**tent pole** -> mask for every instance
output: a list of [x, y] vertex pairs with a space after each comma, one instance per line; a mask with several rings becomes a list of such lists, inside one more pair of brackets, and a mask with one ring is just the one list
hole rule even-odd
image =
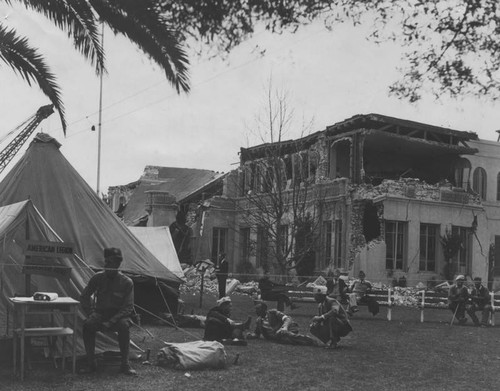
[[[4, 267], [4, 263], [5, 262], [1, 261], [0, 272], [0, 296], [2, 299], [5, 297], [4, 292], [4, 275], [5, 271]], [[9, 332], [10, 306], [6, 305], [5, 307], [7, 311], [6, 316], [5, 335], [8, 335]], [[5, 252], [5, 246], [6, 234], [3, 238], [2, 245], [2, 255], [1, 259], [5, 259], [3, 258], [6, 257]]]
[[200, 290], [200, 303], [199, 305], [201, 309], [202, 307], [203, 296], [204, 290], [204, 278], [205, 270], [207, 269], [202, 269], [201, 277]]
[[[31, 288], [31, 276], [28, 272], [25, 275], [25, 295], [29, 297], [29, 296], [31, 296], [30, 290], [31, 292], [30, 286]], [[29, 229], [29, 221], [27, 213], [26, 215], [26, 220], [25, 231], [26, 240], [27, 242], [30, 238]], [[31, 258], [29, 256], [25, 256], [25, 261], [24, 263], [25, 265], [29, 262], [27, 261]]]

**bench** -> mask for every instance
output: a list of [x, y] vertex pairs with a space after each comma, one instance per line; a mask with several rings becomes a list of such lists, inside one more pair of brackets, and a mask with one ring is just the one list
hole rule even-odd
[[[417, 292], [420, 296], [418, 304], [421, 313], [420, 317], [420, 321], [424, 323], [424, 308], [433, 309], [444, 309], [449, 310], [448, 303], [448, 292], [444, 291], [429, 291], [424, 290]], [[494, 326], [495, 324], [495, 312], [500, 310], [500, 291], [498, 292], [490, 292], [492, 312], [490, 320], [491, 325]]]
[[444, 309], [449, 310], [448, 305], [448, 292], [440, 291], [430, 291], [422, 290], [417, 292], [418, 295], [420, 295], [418, 303], [418, 307], [420, 310], [420, 322], [423, 323], [424, 321], [424, 309]]
[[[387, 319], [390, 321], [392, 318], [392, 308], [394, 305], [394, 297], [393, 293], [391, 289], [379, 289], [375, 288], [370, 291], [369, 296], [376, 299], [380, 306], [384, 306], [387, 307]], [[315, 303], [314, 295], [318, 292], [312, 287], [298, 287], [290, 286], [287, 292], [287, 294], [292, 302], [304, 302]], [[362, 306], [367, 304], [360, 303], [359, 305]]]
[[495, 312], [500, 310], [500, 291], [496, 292], [490, 292], [491, 302], [492, 312], [490, 322], [493, 327], [495, 324]]

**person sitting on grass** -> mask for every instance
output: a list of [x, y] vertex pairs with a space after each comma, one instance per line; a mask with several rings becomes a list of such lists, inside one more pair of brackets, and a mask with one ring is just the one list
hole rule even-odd
[[327, 297], [326, 291], [315, 294], [315, 300], [318, 304], [318, 316], [313, 316], [310, 328], [310, 333], [316, 337], [327, 346], [325, 348], [336, 348], [340, 341], [340, 337], [344, 337], [352, 331], [352, 328], [347, 318], [347, 314], [338, 301]]
[[231, 299], [226, 296], [216, 301], [216, 306], [210, 309], [206, 317], [204, 336], [204, 340], [209, 341], [216, 341], [223, 342], [224, 340], [243, 339], [243, 331], [249, 329], [251, 321], [251, 317], [249, 316], [246, 322], [236, 322], [231, 319]]
[[469, 299], [469, 295], [467, 287], [464, 284], [466, 278], [462, 275], [458, 275], [455, 279], [455, 283], [450, 287], [448, 297], [448, 305], [449, 309], [453, 312], [455, 318], [458, 320], [459, 324], [463, 324], [466, 323], [467, 319], [465, 316], [466, 306]]
[[258, 317], [256, 321], [256, 325], [254, 333], [247, 336], [248, 339], [253, 339], [258, 338], [262, 335], [265, 339], [284, 344], [299, 345], [309, 345], [313, 346], [317, 344], [315, 340], [307, 335], [299, 334], [299, 327], [297, 323], [293, 321], [291, 317], [275, 309], [268, 310], [267, 304], [261, 301], [256, 303], [255, 310]]
[[[471, 304], [467, 306], [467, 312], [473, 321], [476, 326], [486, 327], [488, 326], [489, 316], [492, 311], [492, 307], [490, 303], [490, 293], [488, 289], [482, 285], [482, 279], [479, 277], [474, 277], [474, 287], [472, 291], [470, 296]], [[475, 313], [477, 311], [482, 311], [482, 318], [480, 323]]]
[[379, 312], [379, 304], [374, 297], [369, 296], [369, 294], [372, 289], [372, 284], [366, 280], [366, 274], [361, 270], [358, 275], [358, 279], [353, 282], [349, 288], [349, 310], [350, 314], [358, 311], [357, 304], [367, 304], [369, 312], [371, 312], [373, 316], [377, 315]]

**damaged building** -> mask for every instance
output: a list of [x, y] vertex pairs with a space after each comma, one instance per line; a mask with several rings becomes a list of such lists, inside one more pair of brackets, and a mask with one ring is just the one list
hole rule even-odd
[[[316, 275], [333, 268], [343, 268], [353, 276], [363, 269], [372, 280], [388, 283], [403, 279], [410, 285], [447, 279], [458, 273], [489, 278], [500, 249], [500, 143], [480, 140], [475, 133], [454, 130], [376, 114], [355, 116], [300, 139], [260, 145], [241, 149], [240, 167], [225, 178], [223, 195], [208, 199], [205, 215], [205, 234], [211, 235], [209, 252], [215, 256], [220, 250], [227, 253], [235, 273], [260, 273], [267, 271], [277, 274], [294, 270], [296, 265], [302, 264], [302, 274]], [[285, 258], [286, 264], [277, 265], [280, 257]]]
[[199, 258], [201, 244], [199, 240], [200, 236], [192, 229], [201, 218], [200, 214], [205, 200], [222, 194], [223, 188], [223, 179], [225, 174], [210, 170], [171, 167], [151, 166], [146, 166], [144, 172], [138, 180], [125, 185], [113, 186], [108, 189], [107, 203], [117, 216], [121, 218], [127, 226], [145, 226], [150, 227], [169, 226], [173, 241], [181, 263], [193, 263], [195, 258]]
[[184, 211], [191, 238], [190, 263], [209, 258], [215, 260], [220, 252], [225, 252], [230, 262], [230, 271], [241, 278], [252, 278], [264, 272], [305, 276], [318, 275], [334, 268], [344, 268], [352, 277], [363, 269], [371, 280], [387, 283], [404, 280], [408, 285], [439, 282], [459, 273], [492, 280], [500, 253], [500, 143], [478, 139], [476, 134], [375, 114], [355, 116], [299, 139], [264, 144], [240, 150], [240, 167], [226, 174], [203, 170], [175, 172], [170, 170], [184, 170], [148, 166], [140, 180], [129, 185], [110, 188], [110, 206], [130, 225], [171, 225], [178, 210]]

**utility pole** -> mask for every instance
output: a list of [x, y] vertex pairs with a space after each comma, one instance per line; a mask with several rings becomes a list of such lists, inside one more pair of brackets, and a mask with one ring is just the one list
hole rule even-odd
[[[103, 83], [103, 72], [101, 68], [100, 78], [100, 82], [99, 105], [98, 128], [98, 145], [97, 168], [97, 181], [96, 192], [99, 198], [100, 188], [100, 177], [101, 155], [101, 136], [102, 114], [102, 105]], [[101, 41], [101, 45], [104, 49], [104, 24], [102, 21]]]

